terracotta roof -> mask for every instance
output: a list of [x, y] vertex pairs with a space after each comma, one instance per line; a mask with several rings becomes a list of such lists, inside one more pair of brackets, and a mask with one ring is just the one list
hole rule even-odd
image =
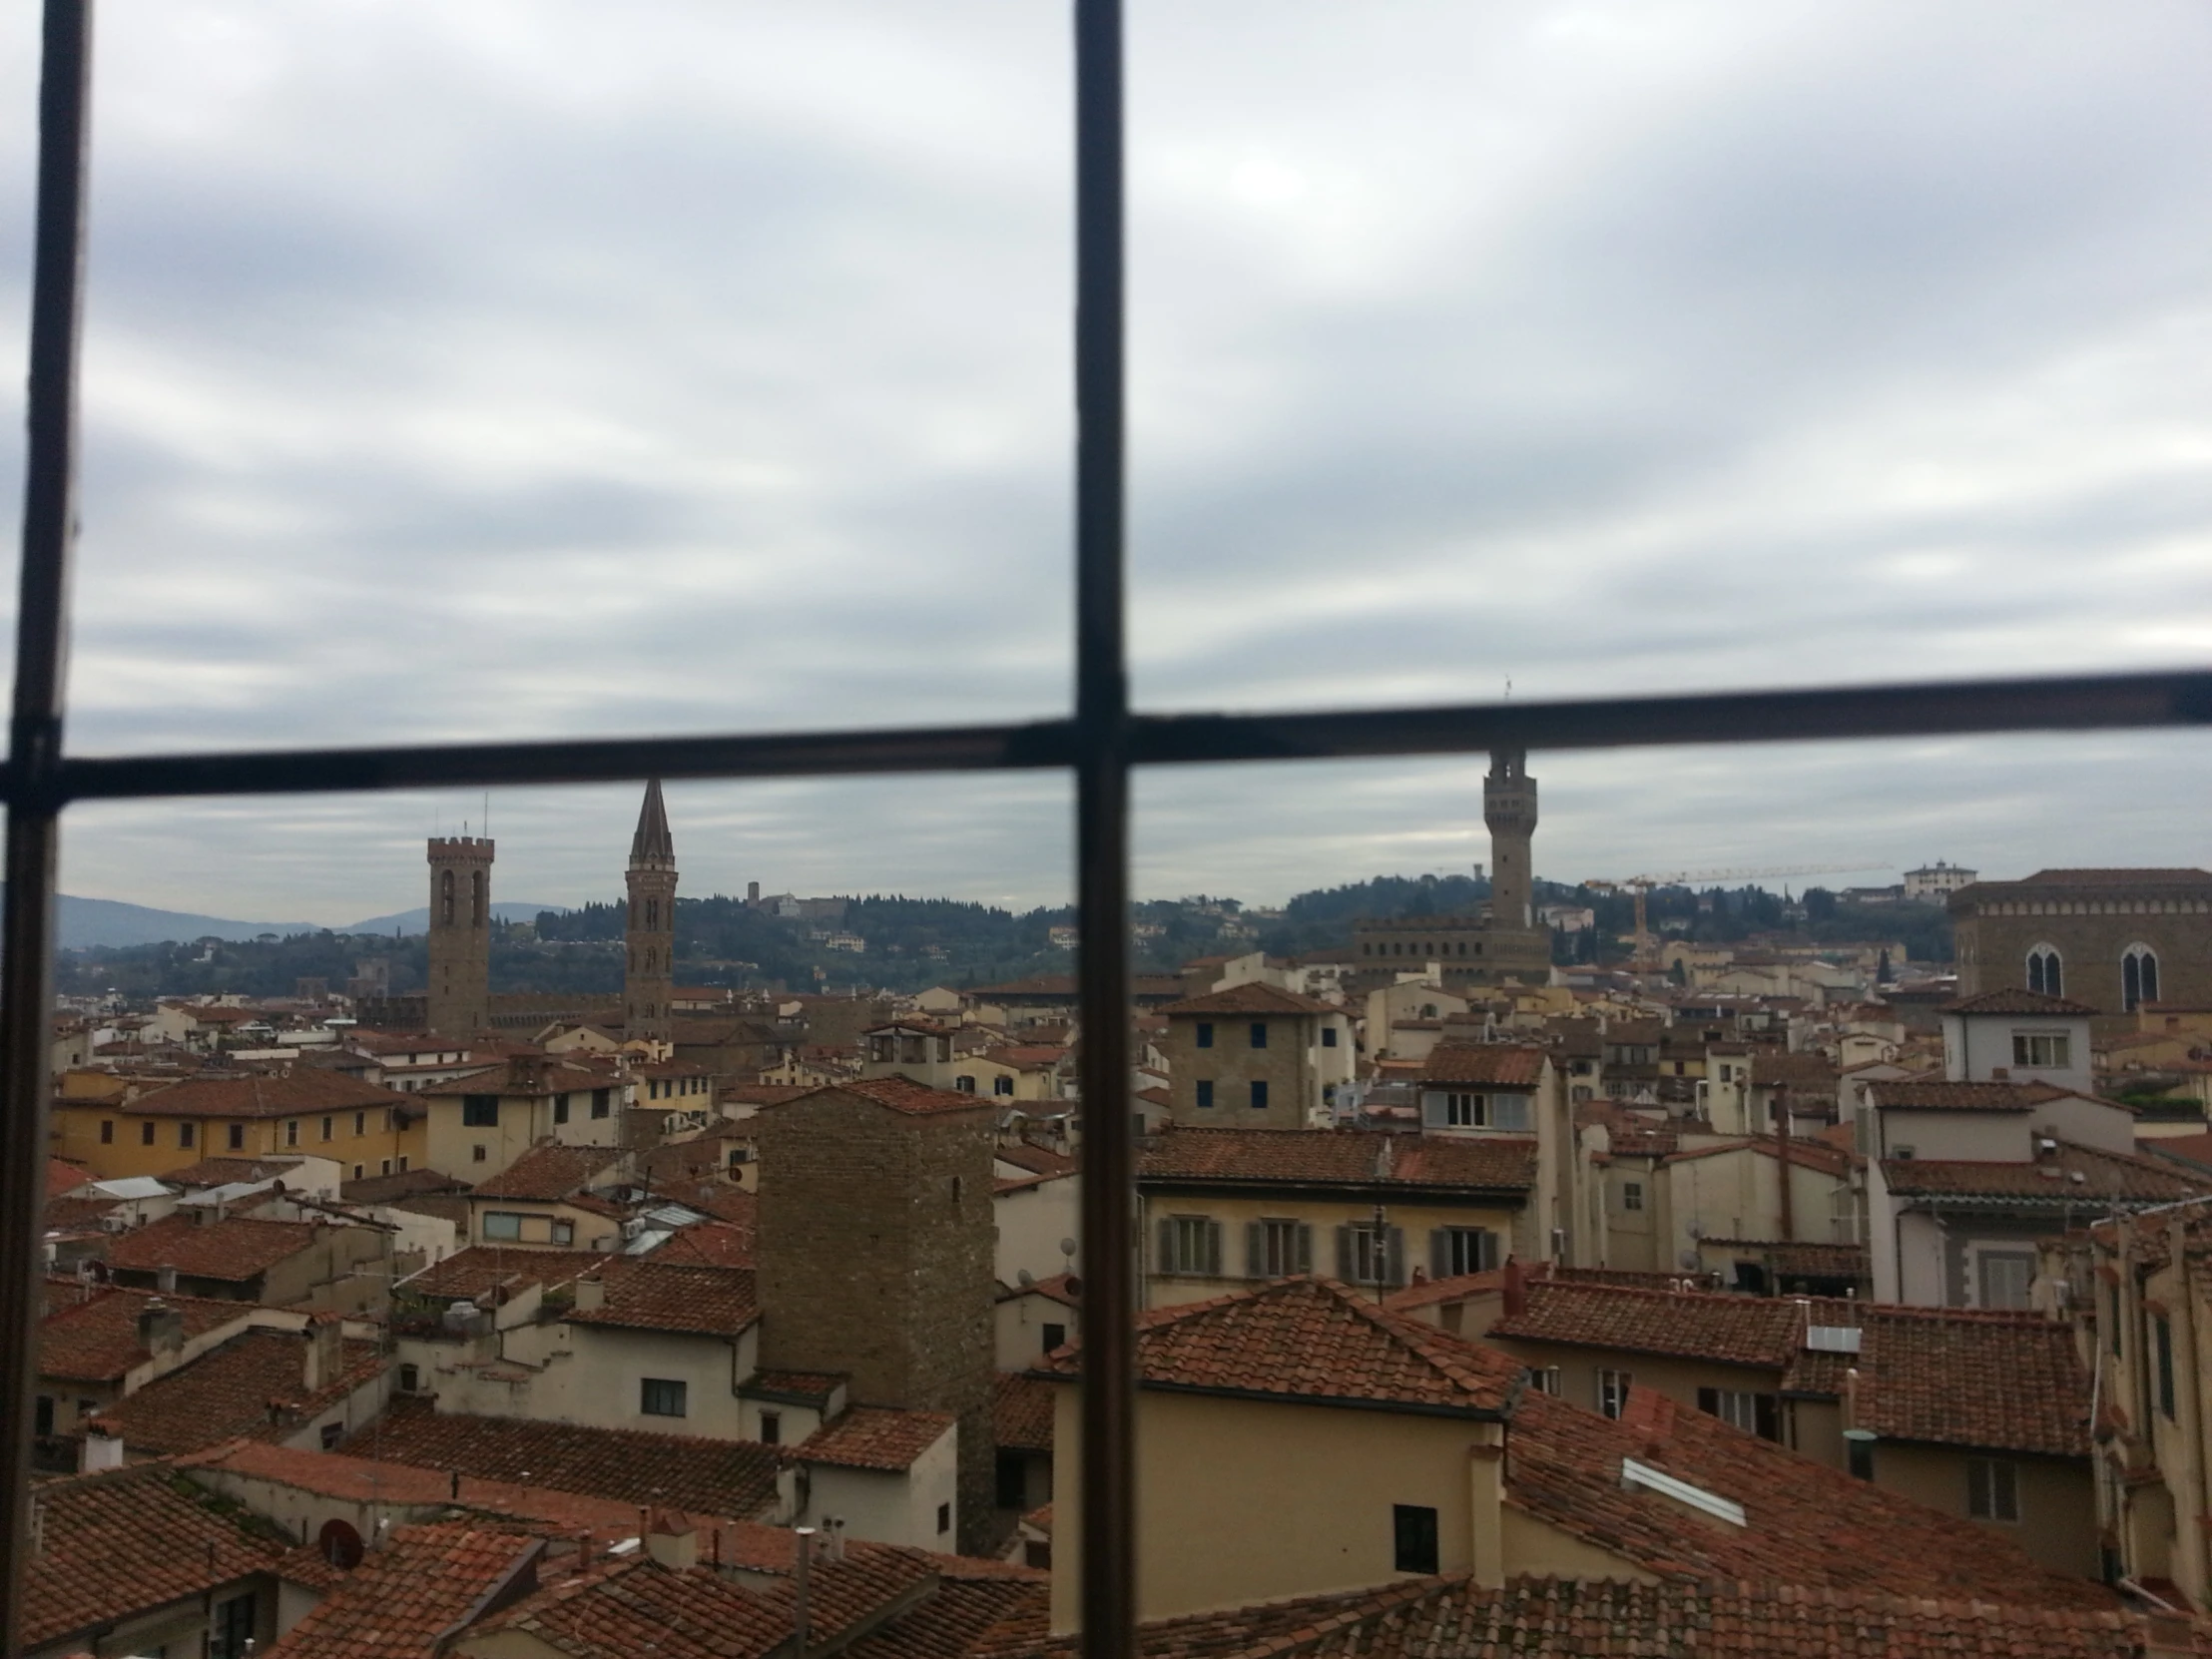
[[598, 1177], [623, 1160], [625, 1153], [620, 1147], [562, 1145], [542, 1142], [521, 1155], [507, 1170], [473, 1187], [472, 1197], [547, 1202], [558, 1201], [583, 1191]]
[[1976, 885], [2066, 884], [2071, 885], [2188, 885], [2212, 883], [2212, 872], [2192, 867], [2112, 868], [2048, 868], [2034, 873], [2015, 883], [1983, 882]]
[[812, 1401], [827, 1405], [837, 1390], [845, 1385], [848, 1380], [843, 1374], [785, 1371], [762, 1371], [754, 1374], [739, 1390], [749, 1396], [771, 1396]]
[[[1634, 1387], [1618, 1421], [1534, 1389], [1522, 1395], [1507, 1431], [1508, 1501], [1535, 1517], [1661, 1578], [1748, 1580], [1921, 1596], [2001, 1600], [2012, 1605], [2110, 1610], [2116, 1598], [2103, 1586], [2043, 1569], [2008, 1537], [1918, 1503], [1690, 1409], [1647, 1387]], [[1632, 1458], [1745, 1508], [1746, 1525], [1693, 1523], [1675, 1501], [1646, 1489], [1623, 1485], [1622, 1459]]]
[[1439, 1043], [1420, 1064], [1418, 1077], [1425, 1082], [1475, 1084], [1512, 1089], [1537, 1087], [1549, 1056], [1539, 1047], [1503, 1044], [1444, 1043]]
[[[2148, 1616], [2116, 1609], [2076, 1610], [1772, 1584], [1640, 1582], [1521, 1577], [1495, 1589], [1452, 1577], [1403, 1580], [1369, 1589], [1208, 1612], [1140, 1625], [1135, 1648], [1143, 1659], [1489, 1659], [1542, 1655], [1557, 1659], [1652, 1659], [1696, 1654], [1702, 1659], [2142, 1659], [2151, 1627]], [[1040, 1617], [1023, 1626], [1010, 1618], [977, 1645], [991, 1659], [1041, 1659], [1077, 1653], [1079, 1637], [1044, 1637]], [[2175, 1622], [2175, 1657], [2212, 1653], [2206, 1625]]]
[[825, 1093], [839, 1093], [855, 1096], [909, 1116], [923, 1116], [992, 1109], [992, 1098], [954, 1091], [934, 1089], [902, 1076], [893, 1075], [879, 1078], [846, 1080], [808, 1092], [808, 1097]]
[[482, 1301], [504, 1287], [511, 1293], [536, 1283], [558, 1288], [594, 1270], [612, 1258], [593, 1253], [496, 1246], [474, 1246], [462, 1250], [398, 1283], [394, 1290], [406, 1295], [441, 1299]]
[[1989, 1162], [1890, 1158], [1882, 1161], [1883, 1178], [1893, 1194], [1904, 1197], [1945, 1196], [2079, 1204], [2085, 1200], [2156, 1202], [2197, 1197], [2212, 1189], [2212, 1183], [2171, 1162], [2108, 1152], [2060, 1141], [2056, 1156], [2034, 1162]]
[[470, 1183], [434, 1170], [416, 1169], [390, 1175], [365, 1177], [359, 1180], [341, 1183], [339, 1193], [346, 1201], [367, 1204], [386, 1204], [411, 1198], [467, 1193]]
[[1832, 1091], [1837, 1081], [1837, 1068], [1827, 1057], [1816, 1053], [1789, 1052], [1764, 1049], [1755, 1050], [1750, 1060], [1753, 1085], [1784, 1085], [1794, 1087], [1811, 1087]]
[[39, 1376], [87, 1382], [112, 1382], [152, 1358], [139, 1339], [138, 1321], [150, 1303], [159, 1302], [182, 1313], [184, 1337], [189, 1340], [252, 1314], [253, 1305], [228, 1300], [196, 1298], [109, 1286], [82, 1287], [69, 1280], [61, 1289], [80, 1291], [80, 1300], [56, 1304], [50, 1292], [49, 1311], [39, 1327]]
[[[1327, 1403], [1390, 1404], [1484, 1416], [1499, 1415], [1520, 1388], [1521, 1368], [1500, 1353], [1455, 1342], [1426, 1324], [1383, 1310], [1338, 1281], [1301, 1276], [1211, 1300], [1141, 1314], [1137, 1368], [1144, 1386], [1268, 1396]], [[1080, 1343], [1071, 1343], [1041, 1361], [1038, 1373], [1070, 1378], [1080, 1374]]]
[[2080, 1003], [2019, 988], [2000, 988], [1943, 1004], [1939, 1012], [1964, 1015], [2045, 1015], [2053, 1017], [2084, 1017], [2096, 1014], [2098, 1010]]
[[1343, 1012], [1335, 1006], [1273, 985], [1255, 981], [1218, 991], [1211, 992], [1168, 1003], [1155, 1010], [1162, 1015], [1317, 1015]]
[[755, 1264], [755, 1229], [718, 1221], [711, 1221], [682, 1229], [652, 1253], [649, 1260], [661, 1263], [752, 1269]]
[[70, 1161], [50, 1157], [46, 1163], [45, 1196], [50, 1199], [60, 1197], [96, 1179], [89, 1169]]
[[1857, 1365], [1859, 1422], [1886, 1439], [2073, 1457], [2088, 1456], [2090, 1384], [2066, 1325], [2029, 1314], [1888, 1307], [1826, 1300], [1814, 1303], [1815, 1322], [1863, 1329], [1859, 1356], [1803, 1353], [1786, 1385], [1795, 1391], [1842, 1394], [1844, 1366]]
[[792, 1450], [795, 1458], [803, 1461], [873, 1470], [904, 1471], [952, 1428], [955, 1418], [947, 1413], [858, 1405], [849, 1407], [833, 1421], [825, 1425]]
[[314, 1224], [232, 1216], [203, 1224], [190, 1215], [174, 1215], [114, 1238], [107, 1249], [110, 1269], [151, 1272], [170, 1266], [186, 1277], [235, 1283], [251, 1282], [276, 1264], [314, 1245], [321, 1230]]
[[1798, 1347], [1801, 1311], [1792, 1301], [1695, 1292], [1675, 1293], [1602, 1285], [1537, 1281], [1528, 1285], [1524, 1312], [1493, 1324], [1489, 1336], [1532, 1342], [1550, 1342], [1779, 1368], [1786, 1366]]
[[1378, 1131], [1213, 1129], [1168, 1125], [1139, 1157], [1139, 1180], [1145, 1183], [1296, 1183], [1375, 1188], [1444, 1188], [1470, 1191], [1527, 1190], [1535, 1183], [1538, 1142], [1533, 1137], [1396, 1135]]
[[458, 1625], [496, 1588], [527, 1572], [546, 1547], [541, 1539], [465, 1522], [395, 1528], [388, 1541], [267, 1651], [270, 1659], [427, 1659], [444, 1650], [439, 1638]]
[[1028, 1142], [995, 1145], [993, 1151], [994, 1159], [1028, 1171], [1033, 1175], [1051, 1177], [1074, 1173], [1079, 1167], [1078, 1159], [1068, 1154]]
[[202, 1189], [237, 1183], [254, 1183], [289, 1177], [297, 1184], [302, 1160], [296, 1156], [264, 1159], [213, 1157], [162, 1174], [160, 1179], [169, 1184], [189, 1190]]
[[1025, 1295], [1038, 1294], [1072, 1309], [1080, 1306], [1081, 1281], [1078, 1275], [1063, 1273], [1044, 1280], [1034, 1280], [1026, 1286], [1000, 1286], [997, 1301]]
[[[1781, 1139], [1775, 1136], [1758, 1136], [1708, 1143], [1665, 1153], [1662, 1159], [1666, 1164], [1673, 1165], [1745, 1150], [1779, 1160], [1783, 1156]], [[1850, 1155], [1824, 1143], [1804, 1137], [1791, 1137], [1788, 1158], [1793, 1165], [1840, 1177], [1848, 1175], [1851, 1167]]]
[[1011, 1620], [1042, 1616], [1049, 1605], [1049, 1584], [1041, 1572], [1033, 1579], [967, 1577], [943, 1579], [935, 1594], [846, 1650], [850, 1659], [956, 1659], [969, 1654], [992, 1632]]
[[338, 1376], [311, 1391], [304, 1384], [305, 1338], [293, 1333], [257, 1329], [244, 1333], [100, 1411], [92, 1420], [121, 1437], [128, 1448], [165, 1453], [191, 1452], [243, 1435], [283, 1436], [377, 1378], [385, 1365], [374, 1342], [343, 1342]]
[[2072, 1092], [2039, 1082], [1974, 1082], [1908, 1079], [1870, 1082], [1866, 1091], [1871, 1104], [1883, 1109], [2025, 1112], [2045, 1102], [2069, 1097]]
[[996, 1063], [1018, 1069], [1052, 1069], [1070, 1053], [1069, 1048], [1063, 1045], [1033, 1044], [996, 1046], [982, 1050], [982, 1057]]
[[1414, 1282], [1384, 1299], [1383, 1307], [1393, 1312], [1405, 1312], [1416, 1308], [1500, 1292], [1504, 1282], [1503, 1269], [1436, 1279], [1416, 1278]]
[[513, 1632], [539, 1650], [548, 1649], [572, 1659], [615, 1659], [650, 1653], [657, 1659], [760, 1659], [792, 1634], [792, 1621], [780, 1597], [760, 1593], [723, 1579], [709, 1567], [680, 1571], [665, 1568], [641, 1553], [557, 1581], [479, 1623], [478, 1633]]
[[335, 1071], [303, 1067], [285, 1072], [258, 1072], [196, 1077], [144, 1094], [123, 1109], [132, 1113], [212, 1119], [277, 1118], [374, 1107], [393, 1107], [409, 1104], [411, 1097], [370, 1085]]
[[1036, 1378], [1000, 1373], [994, 1375], [992, 1408], [995, 1443], [1002, 1448], [1050, 1453], [1053, 1445], [1057, 1395], [1052, 1383]]
[[439, 1414], [430, 1402], [404, 1397], [395, 1400], [376, 1421], [356, 1431], [340, 1449], [356, 1455], [450, 1470], [494, 1480], [526, 1480], [535, 1485], [647, 1504], [667, 1503], [702, 1513], [749, 1519], [776, 1501], [777, 1451], [765, 1445], [526, 1420]]
[[609, 1260], [597, 1274], [605, 1288], [604, 1305], [591, 1311], [574, 1310], [567, 1316], [571, 1325], [618, 1328], [734, 1338], [760, 1318], [753, 1269], [684, 1264], [651, 1258]]
[[215, 1510], [214, 1504], [180, 1483], [169, 1464], [157, 1461], [39, 1484], [35, 1499], [43, 1509], [43, 1548], [25, 1566], [22, 1641], [33, 1651], [82, 1632], [83, 1645], [130, 1613], [197, 1598], [210, 1589], [253, 1574], [274, 1571], [282, 1549]]

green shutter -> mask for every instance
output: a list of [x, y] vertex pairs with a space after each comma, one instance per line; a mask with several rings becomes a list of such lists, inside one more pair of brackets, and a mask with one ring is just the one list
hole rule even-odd
[[1269, 1276], [1267, 1263], [1265, 1259], [1265, 1233], [1263, 1223], [1250, 1221], [1245, 1228], [1247, 1276], [1253, 1279], [1263, 1279]]
[[1300, 1274], [1311, 1274], [1313, 1270], [1313, 1230], [1310, 1225], [1302, 1222], [1296, 1226], [1296, 1252], [1295, 1271]]
[[1154, 1272], [1169, 1273], [1179, 1270], [1174, 1258], [1174, 1224], [1172, 1219], [1164, 1218], [1157, 1223], [1157, 1251]]

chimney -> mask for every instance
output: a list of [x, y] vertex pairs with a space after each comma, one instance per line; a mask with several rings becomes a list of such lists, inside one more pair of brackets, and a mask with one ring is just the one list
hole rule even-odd
[[810, 1571], [816, 1528], [802, 1526], [795, 1528], [795, 1561], [793, 1610], [794, 1630], [792, 1649], [795, 1659], [805, 1659], [811, 1638], [810, 1615]]
[[1527, 1304], [1525, 1274], [1517, 1258], [1509, 1258], [1502, 1271], [1503, 1314], [1506, 1319], [1515, 1319], [1525, 1313]]
[[342, 1321], [335, 1315], [314, 1316], [301, 1333], [303, 1340], [302, 1379], [305, 1391], [312, 1393], [334, 1382], [342, 1370]]
[[575, 1280], [573, 1310], [579, 1313], [598, 1311], [605, 1306], [605, 1289], [603, 1280], [595, 1275]]
[[652, 1515], [644, 1539], [645, 1549], [650, 1558], [664, 1567], [680, 1571], [696, 1566], [699, 1557], [696, 1525], [680, 1512], [664, 1509]]
[[[156, 1358], [181, 1353], [184, 1337], [184, 1320], [182, 1311], [170, 1306], [157, 1297], [149, 1300], [140, 1313], [137, 1324], [139, 1344]], [[174, 1269], [165, 1268], [161, 1272], [170, 1282], [167, 1288], [174, 1290]]]
[[172, 1264], [163, 1264], [157, 1268], [157, 1290], [163, 1294], [175, 1294], [177, 1287], [177, 1268]]
[[80, 1468], [82, 1472], [89, 1473], [122, 1466], [125, 1461], [125, 1442], [122, 1437], [98, 1426], [88, 1425], [81, 1445]]

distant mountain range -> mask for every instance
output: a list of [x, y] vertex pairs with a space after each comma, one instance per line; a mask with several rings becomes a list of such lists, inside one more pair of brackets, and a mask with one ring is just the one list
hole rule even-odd
[[[237, 941], [252, 940], [264, 934], [285, 935], [322, 930], [321, 924], [302, 922], [255, 922], [166, 910], [123, 902], [59, 894], [59, 944], [65, 949], [101, 946], [122, 947], [163, 942], [184, 942], [209, 937]], [[428, 926], [428, 908], [424, 907], [368, 918], [332, 930], [347, 933], [422, 933]], [[492, 904], [494, 915], [502, 920], [532, 920], [540, 911], [564, 906], [502, 901]]]

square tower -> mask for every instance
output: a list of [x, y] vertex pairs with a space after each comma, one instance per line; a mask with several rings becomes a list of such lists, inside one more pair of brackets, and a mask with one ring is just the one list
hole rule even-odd
[[431, 837], [426, 846], [430, 877], [428, 948], [427, 1022], [431, 1030], [453, 1037], [471, 1037], [489, 1026], [488, 962], [491, 918], [490, 874], [495, 844], [489, 837]]
[[760, 1160], [757, 1280], [762, 1320], [758, 1363], [763, 1371], [837, 1374], [846, 1378], [852, 1403], [950, 1412], [958, 1419], [959, 1547], [966, 1552], [987, 1548], [992, 1520], [995, 1454], [990, 1408], [994, 1361], [994, 1115], [988, 1101], [892, 1075], [831, 1086], [762, 1110], [755, 1119]]
[[1538, 817], [1536, 781], [1527, 774], [1525, 751], [1493, 750], [1491, 768], [1484, 781], [1484, 818], [1492, 839], [1491, 923], [1495, 929], [1526, 930], [1533, 928], [1531, 847]]

